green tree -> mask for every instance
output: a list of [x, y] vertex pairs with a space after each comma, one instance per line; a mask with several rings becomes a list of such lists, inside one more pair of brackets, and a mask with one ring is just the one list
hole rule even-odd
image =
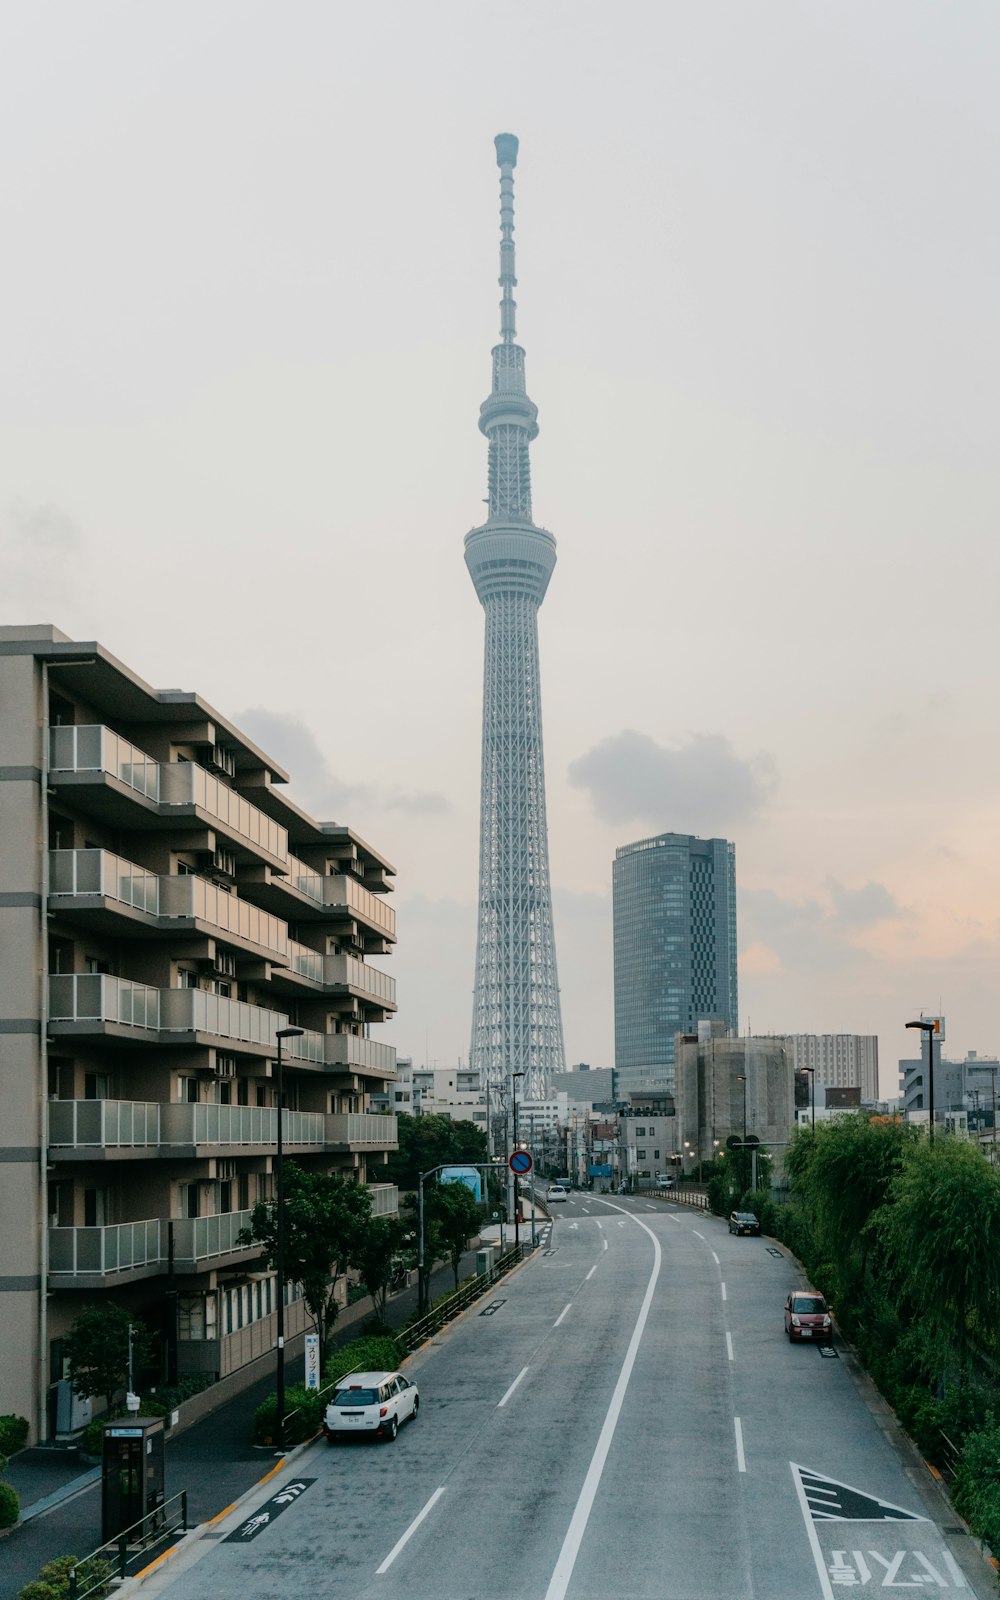
[[104, 1397], [108, 1412], [112, 1409], [115, 1395], [125, 1387], [129, 1370], [129, 1327], [132, 1326], [132, 1350], [133, 1380], [137, 1381], [139, 1371], [151, 1361], [153, 1350], [152, 1336], [143, 1322], [120, 1305], [110, 1303], [84, 1307], [62, 1341], [62, 1352], [68, 1363], [70, 1380], [75, 1393], [81, 1398]]
[[350, 1263], [358, 1272], [372, 1300], [375, 1315], [380, 1322], [384, 1322], [388, 1290], [397, 1258], [410, 1240], [411, 1229], [407, 1223], [398, 1217], [378, 1217], [371, 1220]]
[[[335, 1288], [361, 1250], [363, 1237], [370, 1224], [371, 1198], [367, 1189], [338, 1173], [307, 1171], [291, 1160], [284, 1168], [284, 1272], [286, 1281], [299, 1283], [320, 1342], [320, 1362], [322, 1366], [338, 1311]], [[273, 1271], [277, 1265], [277, 1206], [274, 1200], [259, 1202], [252, 1211], [249, 1225], [238, 1235], [242, 1245], [261, 1244], [264, 1260]]]
[[971, 1337], [991, 1340], [1000, 1317], [1000, 1175], [973, 1145], [946, 1136], [933, 1145], [922, 1139], [907, 1146], [901, 1166], [890, 1186], [888, 1203], [878, 1211], [874, 1224], [885, 1255], [885, 1266], [898, 1298], [921, 1322], [941, 1371], [954, 1359], [962, 1376], [968, 1372]]
[[478, 1231], [480, 1208], [471, 1190], [459, 1180], [435, 1185], [428, 1193], [425, 1200], [425, 1217], [431, 1220], [437, 1252], [451, 1261], [456, 1291], [459, 1284], [459, 1271], [461, 1258], [467, 1248], [470, 1237]]
[[405, 1190], [417, 1188], [419, 1174], [443, 1165], [475, 1164], [487, 1161], [487, 1135], [472, 1122], [457, 1121], [435, 1114], [413, 1116], [403, 1113], [398, 1116], [398, 1150], [392, 1153], [384, 1170], [386, 1179]]

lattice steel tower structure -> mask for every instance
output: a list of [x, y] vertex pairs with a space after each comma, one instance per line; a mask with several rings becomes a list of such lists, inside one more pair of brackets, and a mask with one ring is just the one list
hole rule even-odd
[[470, 1064], [496, 1090], [515, 1072], [525, 1072], [520, 1095], [540, 1099], [550, 1093], [552, 1074], [566, 1069], [553, 930], [544, 780], [537, 618], [556, 560], [556, 540], [532, 521], [529, 444], [537, 435], [537, 409], [525, 392], [525, 351], [516, 343], [513, 173], [519, 151], [516, 136], [500, 133], [495, 141], [500, 177], [500, 226], [501, 342], [492, 350], [492, 391], [480, 409], [479, 428], [488, 440], [488, 519], [465, 537], [465, 560], [485, 612], [485, 658], [482, 747], [479, 912]]

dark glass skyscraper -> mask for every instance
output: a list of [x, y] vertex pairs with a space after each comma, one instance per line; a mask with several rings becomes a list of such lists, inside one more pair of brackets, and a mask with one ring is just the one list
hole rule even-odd
[[698, 1021], [718, 1017], [735, 1033], [738, 1027], [736, 936], [735, 846], [727, 841], [667, 833], [618, 847], [613, 868], [615, 1059], [620, 1094], [653, 1088], [674, 1088], [674, 1034], [696, 1032]]

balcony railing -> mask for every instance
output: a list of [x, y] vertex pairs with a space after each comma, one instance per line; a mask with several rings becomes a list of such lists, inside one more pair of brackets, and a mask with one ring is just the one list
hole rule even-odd
[[160, 1026], [160, 990], [105, 974], [67, 974], [49, 976], [49, 1021], [93, 1021], [113, 1022], [154, 1031]]
[[284, 958], [289, 946], [287, 923], [197, 875], [158, 876], [111, 852], [100, 850], [50, 851], [50, 895], [62, 897], [91, 895], [116, 900], [126, 905], [166, 919], [186, 918], [196, 919]]
[[48, 1232], [49, 1274], [70, 1276], [105, 1275], [146, 1266], [156, 1266], [164, 1257], [160, 1236], [165, 1235], [165, 1225], [159, 1218], [104, 1227], [50, 1228]]
[[237, 1241], [241, 1229], [249, 1225], [251, 1211], [247, 1210], [176, 1220], [172, 1223], [173, 1235], [173, 1252], [175, 1265], [195, 1263], [248, 1248]]
[[[108, 1100], [61, 1100], [48, 1103], [48, 1140], [50, 1147], [134, 1148], [155, 1146], [160, 1143], [160, 1104], [154, 1103]], [[162, 1108], [165, 1110], [195, 1110], [193, 1106]]]
[[324, 904], [324, 876], [294, 856], [288, 854], [288, 885], [311, 898], [320, 904]]
[[[277, 1030], [288, 1026], [289, 1020], [285, 1014], [219, 996], [200, 990], [163, 990], [162, 994], [161, 1025], [164, 1031], [199, 1031], [230, 1039], [277, 1049]], [[285, 1040], [285, 1055], [289, 1058], [322, 1064], [325, 1059], [324, 1043], [329, 1036], [307, 1030], [303, 1035]]]
[[299, 975], [319, 983], [324, 982], [324, 955], [298, 943], [290, 942], [288, 956], [290, 969]]
[[325, 958], [324, 982], [328, 985], [346, 985], [359, 990], [389, 1006], [394, 1006], [396, 1002], [396, 980], [389, 975], [347, 954], [330, 955]]
[[345, 1033], [321, 1035], [325, 1045], [325, 1064], [377, 1072], [388, 1077], [395, 1077], [396, 1052], [394, 1048], [368, 1038]]
[[346, 1146], [353, 1148], [367, 1148], [382, 1149], [396, 1147], [398, 1138], [398, 1125], [396, 1114], [364, 1113], [326, 1115], [326, 1142], [331, 1145]]
[[50, 769], [52, 776], [62, 772], [106, 772], [140, 794], [164, 807], [196, 804], [229, 829], [283, 863], [287, 856], [287, 829], [194, 762], [158, 762], [108, 728], [100, 725], [54, 727], [50, 731]]
[[372, 1200], [371, 1213], [372, 1217], [381, 1216], [389, 1216], [398, 1214], [398, 1187], [391, 1184], [369, 1184], [368, 1189]]
[[[180, 1103], [162, 1107], [161, 1126], [163, 1144], [276, 1147], [277, 1139], [277, 1109], [265, 1107], [232, 1106], [210, 1103]], [[287, 1146], [313, 1146], [321, 1150], [326, 1141], [324, 1113], [284, 1110], [282, 1122], [283, 1143]]]
[[344, 908], [381, 930], [391, 939], [395, 939], [395, 912], [384, 900], [370, 892], [348, 875], [340, 874], [322, 878], [324, 904], [331, 907]]

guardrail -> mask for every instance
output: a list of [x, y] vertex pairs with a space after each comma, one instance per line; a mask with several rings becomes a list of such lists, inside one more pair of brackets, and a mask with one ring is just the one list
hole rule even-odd
[[[188, 1528], [187, 1511], [187, 1491], [181, 1491], [76, 1563], [69, 1571], [69, 1600], [86, 1600], [89, 1595], [107, 1592], [108, 1579], [116, 1576], [120, 1581], [131, 1575], [129, 1568], [155, 1546], [178, 1532], [186, 1533]], [[88, 1576], [86, 1569], [90, 1562], [101, 1563], [100, 1569]]]
[[408, 1325], [396, 1335], [408, 1354], [444, 1326], [503, 1277], [531, 1251], [531, 1246], [522, 1244], [508, 1250], [485, 1274], [478, 1276], [441, 1302], [422, 1318]]
[[651, 1191], [643, 1191], [653, 1194], [657, 1197], [677, 1201], [706, 1211], [709, 1207], [708, 1198], [706, 1194], [698, 1192], [687, 1193], [675, 1186], [668, 1189], [655, 1189]]

